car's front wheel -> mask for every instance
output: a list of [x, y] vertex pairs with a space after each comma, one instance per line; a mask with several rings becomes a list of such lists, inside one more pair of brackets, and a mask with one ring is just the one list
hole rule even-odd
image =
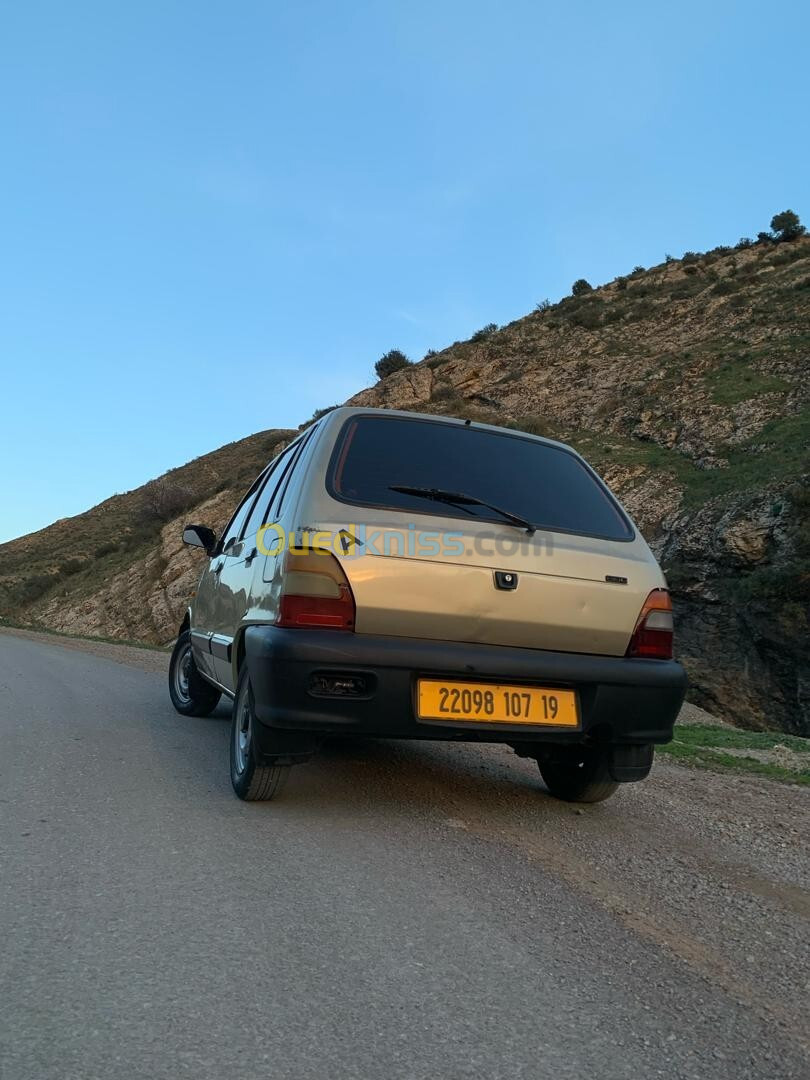
[[538, 757], [538, 764], [542, 778], [551, 794], [561, 800], [580, 803], [595, 803], [603, 801], [613, 795], [619, 785], [611, 776], [609, 765], [609, 751], [599, 747], [574, 747], [547, 757]]
[[208, 716], [220, 701], [221, 693], [201, 676], [194, 661], [189, 631], [183, 631], [178, 638], [171, 656], [169, 668], [169, 690], [172, 703], [180, 714], [192, 716]]
[[290, 770], [290, 764], [266, 763], [260, 759], [254, 735], [256, 723], [254, 701], [247, 665], [243, 664], [239, 677], [233, 708], [230, 747], [230, 772], [233, 789], [239, 798], [246, 801], [268, 801], [281, 792]]

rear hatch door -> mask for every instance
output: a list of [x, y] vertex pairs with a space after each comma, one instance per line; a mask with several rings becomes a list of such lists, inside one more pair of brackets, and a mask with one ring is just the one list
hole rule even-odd
[[[352, 533], [357, 539], [340, 557], [356, 598], [356, 632], [612, 655], [624, 654], [646, 595], [663, 584], [661, 574], [645, 543], [605, 485], [577, 454], [559, 443], [500, 429], [437, 418], [378, 413], [351, 416], [337, 439], [325, 482], [335, 517], [319, 527]], [[489, 504], [443, 502], [435, 493], [462, 494]], [[403, 485], [432, 490], [434, 498], [392, 490]], [[537, 527], [532, 531], [504, 520], [504, 510]], [[510, 582], [497, 574], [514, 575]]]
[[635, 543], [609, 545], [584, 538], [552, 533], [527, 537], [508, 527], [479, 523], [459, 529], [459, 521], [448, 521], [442, 548], [437, 554], [419, 552], [420, 533], [378, 524], [365, 529], [367, 540], [356, 545], [356, 553], [340, 557], [357, 602], [356, 631], [362, 633], [469, 642], [623, 656], [644, 600], [651, 589], [660, 585], [660, 578], [645, 549], [639, 552]]

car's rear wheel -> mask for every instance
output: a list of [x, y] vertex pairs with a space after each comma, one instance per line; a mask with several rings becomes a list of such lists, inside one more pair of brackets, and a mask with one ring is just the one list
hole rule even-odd
[[291, 765], [264, 762], [259, 757], [254, 735], [256, 722], [254, 700], [246, 663], [240, 672], [233, 708], [230, 747], [230, 770], [232, 786], [238, 797], [245, 801], [267, 801], [279, 794], [287, 779]]
[[201, 676], [194, 661], [189, 630], [179, 635], [170, 659], [169, 672], [169, 690], [172, 703], [180, 714], [192, 716], [208, 716], [220, 701], [221, 693]]
[[538, 757], [538, 764], [542, 778], [551, 794], [561, 800], [580, 803], [595, 803], [603, 801], [613, 795], [619, 785], [609, 774], [609, 751], [596, 747], [577, 747], [548, 757]]

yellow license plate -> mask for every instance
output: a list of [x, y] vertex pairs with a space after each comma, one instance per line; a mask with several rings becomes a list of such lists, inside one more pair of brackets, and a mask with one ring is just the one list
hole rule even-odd
[[418, 681], [418, 715], [420, 719], [451, 721], [457, 720], [489, 723], [539, 725], [572, 728], [579, 726], [576, 694], [570, 690], [502, 684], [450, 681], [423, 678]]

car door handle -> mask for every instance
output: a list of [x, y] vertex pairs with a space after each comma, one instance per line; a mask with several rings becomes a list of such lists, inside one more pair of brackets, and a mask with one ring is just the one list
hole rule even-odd
[[258, 551], [255, 546], [248, 554], [245, 558], [245, 565], [249, 567], [253, 560], [257, 555]]
[[213, 567], [212, 571], [215, 575], [219, 575], [224, 565], [224, 560], [222, 560]]

